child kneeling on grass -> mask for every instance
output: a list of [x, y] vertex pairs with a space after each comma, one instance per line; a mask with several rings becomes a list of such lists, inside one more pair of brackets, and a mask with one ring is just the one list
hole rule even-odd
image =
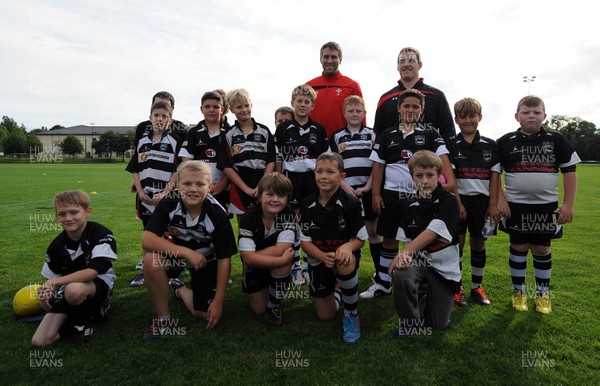
[[243, 276], [242, 289], [248, 296], [252, 310], [258, 315], [265, 314], [265, 322], [268, 327], [277, 327], [281, 325], [282, 317], [280, 305], [285, 291], [289, 288], [291, 267], [294, 256], [293, 246], [296, 241], [296, 229], [295, 214], [289, 205], [293, 190], [291, 181], [284, 175], [275, 172], [263, 177], [257, 185], [257, 193], [259, 204], [247, 210], [240, 218], [238, 243], [243, 265]]
[[308, 257], [310, 281], [310, 293], [315, 299], [317, 317], [322, 320], [330, 320], [335, 318], [337, 310], [334, 294], [337, 279], [340, 285], [344, 305], [343, 340], [348, 343], [356, 343], [360, 337], [360, 322], [357, 310], [358, 296], [358, 280], [357, 271], [359, 262], [357, 256], [368, 236], [362, 217], [362, 210], [359, 202], [344, 192], [340, 185], [345, 176], [343, 159], [338, 153], [324, 153], [317, 157], [315, 175], [318, 191], [308, 196], [303, 200], [300, 210], [301, 216], [299, 225], [301, 246]]
[[[233, 231], [226, 212], [214, 197], [209, 194], [211, 186], [211, 171], [209, 166], [201, 161], [186, 161], [177, 168], [177, 180], [178, 190], [160, 201], [145, 229], [142, 245], [147, 252], [144, 257], [144, 268], [148, 292], [154, 308], [155, 316], [152, 323], [143, 335], [143, 340], [151, 340], [161, 336], [170, 334], [169, 285], [173, 288], [174, 295], [182, 300], [192, 315], [208, 321], [207, 328], [213, 329], [221, 318], [224, 299], [230, 274], [230, 257], [237, 252]], [[191, 274], [191, 289], [185, 287], [182, 281], [177, 279], [186, 264]], [[166, 235], [170, 235], [172, 240], [167, 239]]]
[[[444, 330], [448, 325], [455, 295], [460, 290], [461, 272], [459, 266], [459, 249], [456, 235], [459, 219], [459, 207], [456, 197], [441, 186], [438, 182], [442, 169], [442, 160], [434, 152], [423, 150], [415, 153], [408, 163], [410, 172], [417, 189], [416, 196], [404, 203], [396, 239], [405, 243], [403, 249], [393, 259], [388, 269], [388, 274], [393, 277], [394, 299], [396, 311], [400, 319], [400, 327], [393, 330], [391, 335], [395, 338], [405, 337], [421, 330], [409, 328], [421, 325]], [[419, 298], [418, 289], [420, 283], [427, 283], [427, 295]]]
[[47, 346], [63, 338], [70, 338], [74, 344], [79, 344], [88, 341], [93, 331], [90, 322], [101, 317], [105, 317], [109, 307], [109, 296], [112, 291], [116, 276], [112, 268], [112, 262], [117, 260], [115, 239], [111, 231], [99, 223], [88, 221], [92, 208], [87, 194], [81, 191], [70, 190], [57, 194], [54, 199], [55, 216], [64, 231], [54, 239], [48, 248], [42, 274], [48, 280], [38, 290], [37, 296], [47, 313], [42, 320], [31, 341], [31, 345], [37, 347]]

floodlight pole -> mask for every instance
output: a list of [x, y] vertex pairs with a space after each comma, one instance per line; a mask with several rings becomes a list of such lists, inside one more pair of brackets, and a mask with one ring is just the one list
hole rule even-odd
[[535, 74], [534, 76], [524, 76], [523, 78], [523, 82], [527, 83], [528, 87], [528, 95], [531, 95], [530, 88], [531, 90], [531, 82], [534, 82], [536, 78]]

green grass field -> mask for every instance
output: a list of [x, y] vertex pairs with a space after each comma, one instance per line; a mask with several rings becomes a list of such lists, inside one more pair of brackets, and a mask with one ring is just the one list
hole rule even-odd
[[[171, 300], [171, 315], [180, 322], [182, 335], [142, 344], [140, 337], [153, 315], [145, 287], [130, 289], [129, 284], [141, 254], [142, 224], [134, 219], [134, 195], [129, 192], [130, 175], [124, 171], [124, 164], [0, 164], [0, 205], [2, 216], [0, 227], [0, 338], [3, 348], [0, 355], [0, 383], [5, 384], [410, 384], [595, 384], [600, 382], [600, 329], [599, 251], [600, 166], [580, 165], [575, 222], [565, 227], [565, 236], [553, 244], [553, 271], [550, 288], [554, 312], [546, 317], [535, 312], [531, 298], [528, 313], [518, 313], [509, 306], [512, 289], [508, 267], [508, 237], [502, 233], [487, 242], [488, 260], [484, 280], [486, 291], [493, 305], [487, 308], [476, 306], [453, 310], [451, 326], [445, 331], [398, 341], [390, 339], [390, 330], [398, 324], [391, 297], [359, 302], [363, 338], [355, 345], [344, 344], [341, 339], [341, 312], [336, 322], [318, 322], [306, 286], [292, 289], [292, 299], [284, 302], [284, 325], [277, 330], [266, 330], [260, 317], [253, 316], [241, 291], [241, 264], [237, 255], [232, 258], [232, 283], [227, 294], [223, 319], [215, 330], [207, 331], [205, 322], [195, 320], [176, 299]], [[12, 299], [16, 291], [29, 283], [40, 282], [45, 250], [49, 243], [60, 231], [53, 219], [52, 199], [55, 193], [67, 189], [80, 189], [98, 194], [90, 196], [94, 210], [91, 219], [110, 227], [117, 238], [119, 261], [114, 265], [118, 276], [109, 320], [96, 326], [92, 341], [78, 348], [61, 342], [49, 348], [33, 350], [29, 346], [36, 325], [16, 321], [12, 309]], [[361, 291], [369, 287], [373, 264], [365, 246], [359, 274]], [[470, 285], [470, 259], [466, 252], [463, 275], [466, 288]], [[534, 290], [532, 261], [528, 257], [528, 293]]]

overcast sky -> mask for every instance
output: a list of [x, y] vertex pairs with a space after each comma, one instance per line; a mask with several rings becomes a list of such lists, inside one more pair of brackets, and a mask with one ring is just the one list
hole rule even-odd
[[[289, 105], [292, 88], [320, 75], [319, 50], [323, 43], [332, 40], [341, 43], [344, 53], [340, 71], [360, 83], [367, 105], [367, 123], [372, 126], [376, 104], [381, 94], [394, 87], [399, 77], [396, 68], [396, 57], [401, 47], [414, 46], [421, 51], [423, 64], [421, 75], [427, 83], [444, 91], [451, 106], [462, 97], [471, 96], [482, 102], [484, 119], [480, 127], [482, 133], [493, 138], [517, 128], [514, 114], [518, 100], [529, 92], [544, 97], [547, 114], [579, 116], [600, 126], [600, 51], [599, 16], [587, 1], [492, 1], [314, 0], [292, 1], [285, 0], [115, 1], [23, 1], [4, 2], [0, 42], [0, 114], [9, 116], [30, 129], [56, 125], [134, 125], [148, 117], [152, 94], [160, 90], [169, 90], [176, 98], [174, 117], [189, 124], [202, 119], [198, 106], [203, 92], [217, 88], [230, 89], [242, 87], [249, 91], [254, 105], [253, 114], [256, 120], [273, 128], [273, 112], [280, 105]], [[523, 82], [523, 76], [535, 76], [536, 80], [529, 84]]]

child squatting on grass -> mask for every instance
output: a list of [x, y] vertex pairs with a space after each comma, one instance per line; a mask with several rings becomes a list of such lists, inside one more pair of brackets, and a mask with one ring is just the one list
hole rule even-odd
[[279, 327], [282, 321], [281, 303], [284, 295], [290, 284], [290, 272], [294, 254], [293, 244], [297, 241], [295, 214], [289, 205], [293, 190], [291, 181], [282, 174], [275, 172], [265, 176], [259, 181], [257, 188], [259, 204], [247, 210], [240, 218], [238, 244], [243, 267], [242, 291], [247, 294], [252, 311], [258, 315], [265, 315], [265, 322], [268, 327]]
[[[442, 159], [432, 151], [424, 150], [416, 152], [408, 162], [410, 172], [417, 189], [416, 195], [402, 204], [400, 224], [397, 231], [396, 239], [405, 243], [403, 248], [394, 258], [388, 268], [388, 273], [393, 279], [395, 308], [400, 320], [399, 327], [391, 331], [394, 338], [411, 336], [415, 326], [427, 326], [441, 330], [448, 326], [454, 300], [454, 294], [459, 292], [461, 277], [459, 265], [459, 256], [458, 239], [456, 235], [459, 219], [459, 207], [455, 196], [441, 186], [438, 181], [442, 170]], [[418, 285], [427, 282], [427, 295], [419, 296]]]
[[111, 231], [99, 223], [88, 221], [92, 208], [87, 194], [81, 191], [71, 190], [57, 194], [54, 199], [55, 217], [64, 230], [51, 243], [48, 248], [41, 275], [48, 280], [38, 290], [37, 296], [47, 313], [39, 325], [30, 344], [36, 347], [48, 346], [61, 339], [66, 338], [77, 344], [83, 343], [89, 340], [93, 331], [90, 322], [106, 316], [109, 306], [109, 299], [116, 277], [112, 264], [117, 258], [116, 241]]
[[[201, 161], [186, 161], [179, 166], [177, 172], [177, 182], [178, 190], [160, 201], [145, 229], [142, 245], [147, 252], [144, 257], [144, 268], [148, 293], [153, 305], [155, 316], [152, 323], [142, 336], [143, 340], [151, 340], [170, 333], [171, 319], [169, 308], [169, 284], [173, 289], [174, 296], [182, 300], [191, 314], [208, 322], [207, 328], [213, 329], [221, 319], [224, 299], [230, 274], [230, 257], [237, 253], [234, 234], [226, 212], [214, 197], [209, 194], [211, 186], [211, 171], [209, 166]], [[186, 287], [178, 278], [186, 264], [191, 274], [191, 289]]]
[[318, 318], [322, 320], [330, 320], [335, 318], [337, 310], [334, 294], [336, 279], [339, 283], [344, 304], [343, 339], [345, 343], [356, 343], [360, 337], [360, 321], [357, 308], [358, 300], [358, 254], [368, 236], [363, 220], [360, 203], [341, 189], [340, 184], [345, 176], [343, 159], [338, 153], [324, 153], [317, 157], [315, 175], [318, 191], [306, 197], [302, 202], [300, 210], [301, 216], [299, 221], [301, 246], [306, 254], [309, 265], [310, 285], [310, 293], [315, 299], [315, 306]]

